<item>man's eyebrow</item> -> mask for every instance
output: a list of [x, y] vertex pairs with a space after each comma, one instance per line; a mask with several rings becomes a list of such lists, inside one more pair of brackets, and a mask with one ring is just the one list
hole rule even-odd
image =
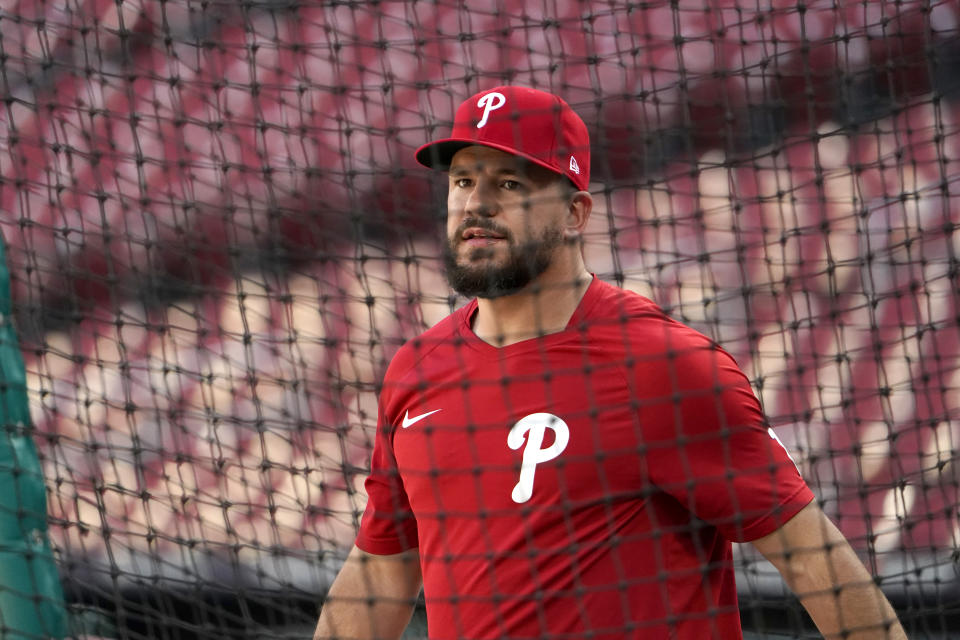
[[[482, 163], [453, 166], [449, 168], [448, 173], [452, 176], [460, 176], [467, 175], [484, 167]], [[497, 175], [502, 175], [523, 176], [527, 173], [520, 167], [504, 167], [496, 171]]]

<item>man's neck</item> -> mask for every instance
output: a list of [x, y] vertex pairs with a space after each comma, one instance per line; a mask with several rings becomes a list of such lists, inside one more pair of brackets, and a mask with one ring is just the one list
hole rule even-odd
[[592, 281], [592, 277], [584, 267], [571, 275], [569, 271], [565, 277], [552, 277], [546, 273], [522, 290], [512, 295], [489, 299], [484, 298], [478, 299], [478, 310], [473, 322], [473, 331], [479, 338], [496, 347], [503, 347], [526, 340], [563, 331], [566, 327]]

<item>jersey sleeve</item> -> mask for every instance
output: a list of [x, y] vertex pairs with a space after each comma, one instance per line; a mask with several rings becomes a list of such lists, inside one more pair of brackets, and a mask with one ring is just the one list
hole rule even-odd
[[365, 482], [368, 499], [355, 543], [362, 550], [375, 555], [391, 555], [418, 547], [417, 524], [405, 491], [393, 450], [392, 441], [393, 426], [385, 416], [384, 403], [382, 397], [378, 413], [378, 425], [371, 462], [371, 471]]
[[696, 517], [716, 527], [727, 538], [733, 541], [750, 541], [771, 533], [783, 525], [814, 498], [793, 460], [769, 427], [748, 381], [731, 356], [696, 332], [684, 328], [689, 334], [681, 332], [678, 339], [672, 340], [660, 362], [640, 364], [636, 384], [654, 385], [657, 393], [644, 395], [652, 400], [639, 409], [646, 450], [646, 464], [649, 480], [661, 490], [671, 495]]

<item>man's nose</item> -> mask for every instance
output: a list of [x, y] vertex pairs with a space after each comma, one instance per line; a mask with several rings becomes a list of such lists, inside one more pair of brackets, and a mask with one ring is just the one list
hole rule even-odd
[[479, 180], [475, 185], [467, 200], [466, 204], [465, 213], [483, 216], [491, 216], [496, 215], [499, 211], [499, 207], [496, 196], [495, 190], [495, 186], [490, 184], [485, 181]]

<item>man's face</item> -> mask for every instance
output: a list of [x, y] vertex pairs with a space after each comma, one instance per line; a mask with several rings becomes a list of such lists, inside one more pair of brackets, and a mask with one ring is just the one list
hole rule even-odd
[[449, 173], [448, 210], [447, 225], [448, 241], [445, 259], [448, 280], [455, 290], [467, 297], [495, 298], [514, 293], [524, 288], [548, 268], [556, 251], [563, 243], [563, 226], [568, 210], [570, 191], [563, 178], [546, 169], [533, 165], [514, 155], [483, 146], [469, 146], [454, 154]]

